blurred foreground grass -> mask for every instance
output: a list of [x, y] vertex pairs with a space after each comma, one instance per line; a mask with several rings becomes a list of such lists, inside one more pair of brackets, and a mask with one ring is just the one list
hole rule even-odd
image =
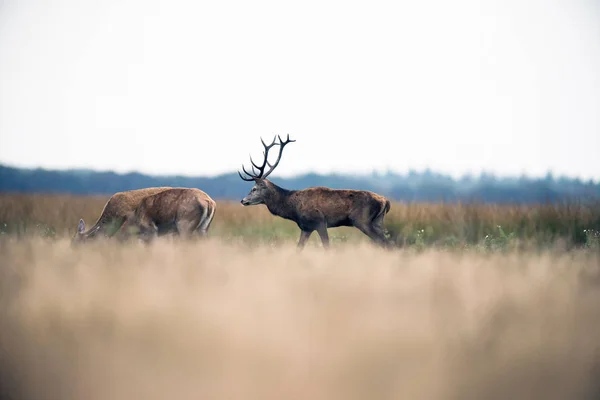
[[[537, 248], [547, 248], [557, 246], [564, 248], [583, 247], [600, 247], [600, 203], [575, 203], [559, 205], [534, 205], [508, 206], [477, 204], [406, 204], [392, 203], [391, 212], [386, 216], [385, 224], [398, 244], [423, 248], [434, 246], [446, 248], [461, 248], [477, 246], [489, 249], [525, 246]], [[74, 235], [79, 218], [83, 218], [90, 227], [99, 216], [108, 196], [30, 195], [10, 194], [0, 194], [0, 233], [27, 236], [60, 237]], [[298, 240], [299, 230], [293, 222], [272, 216], [264, 206], [243, 207], [236, 201], [218, 201], [217, 210], [210, 232], [211, 236], [234, 242], [241, 241], [253, 244], [264, 243], [279, 244]], [[354, 228], [341, 227], [329, 231], [333, 243], [369, 241], [364, 235]], [[309, 243], [319, 243], [318, 235], [313, 234]]]
[[2, 398], [37, 399], [216, 399], [330, 399], [597, 399], [600, 393], [600, 254], [588, 250], [481, 254], [432, 250], [387, 252], [362, 243], [337, 247], [328, 252], [311, 246], [298, 254], [293, 244], [249, 246], [227, 243], [218, 238], [187, 243], [166, 237], [147, 247], [138, 243], [122, 244], [105, 240], [72, 249], [68, 239], [18, 238], [8, 235], [0, 238], [0, 350], [0, 387]]
[[[473, 204], [393, 204], [385, 222], [403, 248], [389, 253], [369, 245], [368, 239], [355, 228], [329, 229], [334, 248], [324, 253], [315, 234], [303, 252], [295, 252], [299, 231], [294, 223], [271, 215], [264, 206], [243, 207], [237, 202], [220, 202], [207, 241], [184, 242], [172, 237], [161, 238], [150, 246], [106, 240], [71, 248], [69, 239], [82, 217], [90, 227], [96, 221], [108, 196], [1, 195], [0, 203], [0, 396], [33, 399], [331, 399], [505, 399], [510, 398], [597, 399], [600, 391], [600, 204], [505, 206]], [[444, 249], [505, 250], [449, 252]]]

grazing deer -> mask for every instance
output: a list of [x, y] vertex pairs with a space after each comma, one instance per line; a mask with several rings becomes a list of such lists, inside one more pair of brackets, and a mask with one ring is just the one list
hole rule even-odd
[[104, 207], [100, 216], [94, 225], [86, 233], [84, 220], [80, 219], [77, 230], [72, 240], [75, 243], [102, 236], [109, 237], [116, 233], [126, 219], [128, 214], [132, 212], [140, 203], [145, 196], [152, 195], [170, 189], [170, 187], [155, 187], [121, 192], [114, 194], [107, 202]]
[[159, 233], [174, 232], [186, 238], [197, 232], [201, 237], [205, 237], [216, 212], [216, 202], [207, 194], [200, 189], [192, 188], [173, 188], [143, 198], [135, 210], [128, 214], [127, 220], [122, 226], [120, 232], [120, 238], [125, 238], [129, 229], [134, 228], [142, 239], [147, 242], [159, 235]]
[[[280, 162], [284, 146], [296, 140], [289, 140], [289, 133], [284, 143], [278, 135], [279, 144], [274, 137], [272, 144], [268, 145], [261, 139], [264, 149], [264, 160], [261, 166], [256, 165], [251, 157], [252, 173], [248, 173], [242, 164], [243, 171], [249, 177], [245, 177], [238, 171], [239, 176], [245, 181], [255, 181], [254, 185], [246, 197], [241, 200], [242, 205], [246, 206], [264, 204], [272, 214], [296, 222], [302, 232], [297, 247], [301, 250], [314, 230], [318, 232], [324, 248], [329, 248], [329, 240], [327, 228], [346, 226], [352, 226], [357, 228], [378, 244], [387, 247], [391, 244], [384, 235], [383, 221], [384, 217], [391, 207], [389, 200], [382, 196], [369, 191], [357, 190], [333, 189], [325, 187], [313, 187], [301, 190], [287, 190], [276, 185], [267, 179]], [[273, 165], [268, 162], [268, 152], [274, 145], [279, 145], [279, 156]], [[265, 171], [267, 164], [269, 169]]]

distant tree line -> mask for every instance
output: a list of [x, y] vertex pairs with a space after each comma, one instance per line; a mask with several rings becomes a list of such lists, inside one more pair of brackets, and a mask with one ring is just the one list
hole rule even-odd
[[[478, 177], [467, 176], [457, 179], [427, 170], [423, 172], [412, 171], [407, 174], [388, 173], [359, 176], [332, 174], [321, 175], [310, 173], [291, 178], [271, 177], [273, 182], [288, 189], [300, 189], [313, 186], [325, 186], [333, 188], [362, 189], [371, 190], [397, 201], [414, 202], [449, 202], [518, 203], [540, 203], [569, 201], [594, 200], [600, 199], [600, 183], [561, 177], [555, 178], [550, 174], [543, 178], [530, 178], [525, 176], [514, 178], [500, 178], [490, 174], [483, 174]], [[246, 195], [252, 184], [242, 181], [235, 172], [213, 177], [154, 176], [137, 173], [118, 174], [113, 172], [100, 172], [88, 170], [69, 170], [65, 171], [38, 169], [23, 169], [0, 165], [0, 192], [52, 193], [66, 193], [83, 195], [100, 194], [108, 195], [121, 191], [155, 186], [194, 187], [202, 189], [215, 199], [239, 200]]]

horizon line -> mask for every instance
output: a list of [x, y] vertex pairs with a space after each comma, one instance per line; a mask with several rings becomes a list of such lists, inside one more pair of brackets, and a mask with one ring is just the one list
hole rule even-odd
[[[430, 168], [429, 166], [421, 169], [411, 168], [403, 172], [389, 168], [384, 171], [379, 171], [374, 169], [369, 172], [362, 173], [333, 171], [325, 173], [310, 171], [283, 176], [274, 176], [280, 179], [297, 179], [308, 175], [325, 176], [336, 176], [362, 178], [379, 175], [394, 175], [407, 177], [412, 173], [423, 175], [428, 172], [432, 174], [452, 179], [458, 181], [468, 178], [480, 179], [484, 176], [510, 180], [515, 179], [544, 179], [550, 175], [553, 180], [558, 180], [563, 179], [575, 181], [577, 180], [586, 183], [591, 181], [594, 184], [600, 184], [600, 178], [585, 178], [578, 176], [570, 176], [566, 174], [556, 174], [550, 169], [544, 174], [540, 175], [523, 173], [519, 175], [511, 174], [500, 174], [494, 171], [487, 170], [483, 170], [478, 173], [468, 172], [463, 173], [456, 177], [451, 174]], [[150, 173], [133, 170], [121, 172], [109, 169], [98, 169], [83, 167], [49, 168], [41, 166], [31, 167], [20, 166], [4, 162], [0, 162], [0, 167], [10, 168], [20, 170], [39, 170], [51, 172], [60, 172], [64, 173], [73, 172], [110, 173], [121, 176], [134, 174], [157, 178], [204, 178], [213, 179], [229, 175], [237, 175], [236, 169], [231, 171], [205, 175], [197, 174], [196, 175], [179, 173], [173, 174]]]

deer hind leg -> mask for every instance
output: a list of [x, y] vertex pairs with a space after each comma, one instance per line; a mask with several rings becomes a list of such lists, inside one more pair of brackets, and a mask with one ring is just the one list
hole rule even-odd
[[383, 225], [383, 220], [385, 216], [385, 214], [380, 214], [380, 215], [376, 217], [373, 221], [371, 225], [372, 229], [376, 232], [377, 236], [380, 238], [382, 245], [389, 247], [393, 246], [393, 242], [386, 238], [385, 233], [385, 229]]
[[383, 220], [389, 209], [389, 204], [385, 203], [381, 209], [377, 210], [370, 220], [367, 224], [363, 224], [362, 227], [364, 230], [359, 227], [360, 229], [378, 244], [382, 246], [382, 247], [391, 248], [393, 243], [385, 237], [385, 230], [383, 224]]
[[381, 222], [371, 221], [368, 223], [363, 223], [356, 221], [355, 222], [354, 226], [370, 238], [374, 242], [379, 245], [385, 247], [389, 246], [389, 242], [385, 236], [382, 225], [382, 217], [380, 221]]
[[211, 208], [206, 208], [204, 212], [200, 223], [198, 227], [198, 231], [201, 237], [206, 237], [216, 211], [216, 207], [209, 207]]
[[197, 221], [182, 220], [178, 220], [176, 223], [176, 228], [177, 232], [183, 239], [187, 239], [190, 238], [199, 225]]
[[377, 225], [373, 225], [372, 229], [375, 233], [378, 239], [378, 242], [382, 247], [391, 248], [393, 244], [385, 235], [385, 231], [382, 226]]
[[365, 225], [360, 224], [356, 225], [356, 227], [373, 241], [378, 244], [384, 244], [386, 241], [385, 236], [370, 225]]

